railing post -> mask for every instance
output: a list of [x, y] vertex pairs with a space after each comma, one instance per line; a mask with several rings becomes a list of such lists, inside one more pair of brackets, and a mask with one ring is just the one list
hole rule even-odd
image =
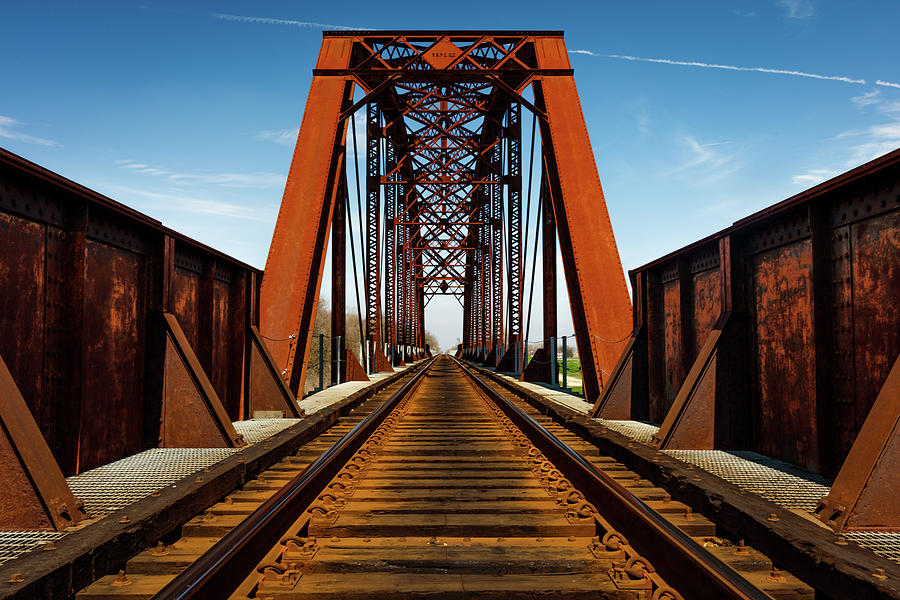
[[555, 336], [550, 338], [550, 374], [553, 386], [558, 386], [558, 374], [557, 351], [557, 339]]
[[567, 336], [562, 336], [562, 361], [563, 359], [562, 368], [562, 388], [565, 389], [567, 388]]
[[318, 390], [321, 391], [324, 387], [324, 334], [318, 334], [319, 341], [319, 361], [318, 384]]
[[336, 336], [336, 344], [335, 363], [337, 368], [336, 379], [336, 383], [339, 384], [341, 383], [341, 355], [342, 341], [341, 336]]

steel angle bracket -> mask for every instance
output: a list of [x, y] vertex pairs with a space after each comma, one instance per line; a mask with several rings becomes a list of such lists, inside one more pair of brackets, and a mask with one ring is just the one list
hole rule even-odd
[[236, 431], [224, 408], [220, 399], [185, 335], [176, 317], [170, 313], [162, 313], [161, 325], [164, 329], [164, 344], [162, 403], [160, 419], [159, 447], [180, 448], [239, 447], [245, 445], [241, 437]]
[[0, 358], [0, 444], [0, 480], [3, 484], [0, 488], [0, 530], [59, 530], [75, 525], [86, 517], [83, 503], [73, 495], [56, 460], [53, 456], [13, 378], [4, 361]]
[[256, 411], [281, 411], [284, 417], [297, 418], [302, 418], [306, 415], [297, 404], [296, 398], [289, 388], [275, 364], [271, 354], [256, 326], [251, 325], [248, 329], [247, 359], [248, 379], [248, 414], [252, 417]]
[[900, 358], [898, 356], [828, 494], [819, 503], [815, 511], [816, 517], [837, 532], [867, 530], [900, 531], [900, 503], [896, 500], [900, 494], [900, 479], [897, 474], [900, 470]]

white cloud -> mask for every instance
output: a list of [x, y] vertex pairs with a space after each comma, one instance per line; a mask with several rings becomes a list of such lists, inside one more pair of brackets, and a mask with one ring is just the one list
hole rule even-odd
[[815, 8], [813, 2], [810, 0], [779, 0], [778, 4], [787, 11], [787, 16], [791, 18], [799, 19], [812, 17], [815, 13]]
[[706, 217], [720, 213], [725, 213], [729, 211], [738, 204], [738, 200], [731, 199], [710, 204], [700, 209], [694, 216], [694, 218]]
[[834, 139], [846, 139], [855, 140], [854, 144], [849, 147], [851, 155], [845, 166], [852, 167], [860, 165], [900, 147], [900, 102], [894, 101], [885, 101], [877, 89], [862, 96], [851, 98], [858, 108], [871, 107], [888, 119], [886, 122], [878, 123], [863, 129], [857, 129], [845, 131], [837, 135]]
[[810, 169], [803, 173], [795, 175], [792, 178], [793, 183], [798, 184], [802, 184], [812, 186], [825, 181], [839, 174], [838, 172], [825, 169]]
[[283, 187], [285, 183], [285, 177], [279, 174], [263, 172], [247, 173], [224, 173], [204, 172], [190, 173], [173, 171], [165, 168], [153, 167], [144, 163], [140, 163], [129, 160], [118, 160], [114, 162], [121, 168], [137, 173], [153, 176], [163, 177], [170, 181], [178, 183], [195, 183], [235, 188], [260, 188]]
[[[589, 50], [577, 49], [568, 51], [573, 54], [581, 54], [590, 56], [640, 62], [646, 62], [673, 65], [746, 72], [756, 72], [835, 81], [856, 84], [865, 84], [866, 80], [842, 76], [825, 75], [794, 70], [779, 69], [763, 67], [748, 67], [693, 61], [686, 61], [662, 58], [651, 58], [628, 55], [610, 54], [602, 54], [593, 52]], [[881, 82], [882, 85], [893, 85], [886, 82]]]
[[305, 28], [328, 29], [352, 31], [361, 31], [372, 30], [369, 28], [341, 25], [334, 25], [286, 19], [246, 16], [216, 13], [212, 13], [213, 18], [235, 22], [265, 24], [284, 25]]
[[0, 115], [0, 138], [4, 138], [34, 144], [52, 147], [61, 145], [58, 142], [26, 134], [14, 130], [24, 124], [11, 117]]
[[728, 144], [730, 142], [718, 142], [702, 144], [693, 137], [689, 135], [682, 136], [681, 142], [690, 150], [692, 156], [688, 161], [670, 172], [675, 173], [701, 166], [711, 168], [720, 168], [732, 160], [735, 156], [722, 153], [716, 147]]
[[728, 146], [730, 142], [701, 143], [691, 135], [684, 135], [678, 140], [686, 151], [686, 157], [681, 164], [660, 174], [664, 177], [678, 176], [689, 181], [690, 185], [700, 187], [707, 186], [728, 178], [744, 167], [743, 163], [738, 160], [738, 154], [723, 151], [723, 147]]
[[178, 213], [185, 213], [234, 218], [263, 222], [269, 221], [272, 217], [271, 210], [219, 201], [202, 199], [183, 195], [176, 192], [156, 192], [138, 188], [113, 184], [105, 187], [121, 201], [138, 200], [142, 210], [155, 209], [162, 209]]
[[880, 103], [880, 90], [873, 90], [852, 98], [850, 100], [858, 107], [862, 107]]
[[897, 83], [885, 81], [878, 79], [880, 80], [876, 80], [875, 84], [880, 86], [896, 88], [900, 88], [900, 83]]
[[285, 129], [260, 131], [253, 136], [255, 140], [264, 141], [269, 141], [286, 146], [291, 146], [295, 145], [299, 131], [296, 127], [295, 129]]

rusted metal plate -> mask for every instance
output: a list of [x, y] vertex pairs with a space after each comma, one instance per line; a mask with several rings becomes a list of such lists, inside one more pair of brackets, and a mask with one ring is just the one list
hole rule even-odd
[[693, 327], [692, 331], [693, 341], [693, 348], [698, 350], [702, 348], [708, 336], [721, 315], [722, 310], [721, 275], [718, 269], [698, 273], [693, 276]]
[[665, 370], [665, 391], [663, 411], [667, 412], [678, 393], [686, 375], [684, 367], [684, 354], [683, 341], [684, 337], [682, 316], [681, 289], [682, 284], [680, 278], [663, 284], [662, 290], [664, 313], [664, 328], [665, 350], [664, 358]]
[[[143, 404], [137, 401], [143, 395], [144, 371], [135, 365], [143, 365], [146, 346], [144, 300], [146, 294], [143, 257], [137, 254], [88, 240], [85, 294], [90, 300], [90, 310], [85, 310], [84, 345], [84, 364], [89, 366], [83, 376], [82, 416], [89, 422], [81, 434], [78, 446], [78, 473], [142, 450]], [[106, 369], [98, 369], [97, 365], [105, 365]]]
[[769, 456], [781, 458], [816, 472], [818, 461], [814, 356], [810, 351], [813, 341], [810, 276], [812, 267], [811, 245], [808, 239], [758, 254], [754, 257], [751, 275], [751, 285], [755, 302], [755, 344], [757, 356], [758, 414], [758, 451]]
[[171, 284], [171, 312], [177, 317], [180, 324], [188, 341], [193, 347], [197, 347], [199, 339], [200, 285], [200, 274], [176, 267], [172, 275]]
[[[5, 213], [0, 213], [0, 277], [0, 290], [8, 291], [0, 294], [0, 352], [39, 426], [47, 425], [41, 418], [45, 414], [41, 409], [43, 395], [44, 313], [45, 309], [44, 290], [45, 239], [46, 233], [45, 226]], [[53, 440], [47, 440], [53, 447]]]
[[895, 212], [851, 225], [853, 305], [853, 327], [855, 382], [856, 431], [860, 429], [900, 349], [900, 240], [900, 213]]

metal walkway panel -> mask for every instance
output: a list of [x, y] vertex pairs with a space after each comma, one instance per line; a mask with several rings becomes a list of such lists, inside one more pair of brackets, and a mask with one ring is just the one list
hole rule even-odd
[[748, 492], [758, 495], [786, 509], [813, 512], [819, 500], [829, 492], [831, 482], [822, 476], [808, 472], [791, 464], [748, 451], [738, 451], [728, 452], [716, 450], [667, 450], [665, 453], [684, 462], [692, 464], [729, 482]]
[[253, 444], [261, 442], [269, 438], [302, 421], [301, 419], [285, 418], [273, 418], [271, 419], [255, 419], [244, 421], [234, 422], [233, 424], [238, 434], [243, 436], [244, 441], [249, 444]]
[[235, 448], [158, 448], [148, 450], [68, 478], [67, 482], [75, 495], [84, 502], [87, 514], [92, 517], [103, 516], [125, 507], [190, 475], [212, 465], [237, 452]]
[[48, 543], [59, 539], [68, 534], [61, 532], [29, 531], [0, 531], [0, 564], [2, 564], [41, 547]]
[[653, 436], [658, 432], [659, 426], [639, 421], [625, 420], [612, 420], [597, 418], [593, 419], [609, 429], [630, 438], [635, 441], [646, 444], [650, 444]]
[[893, 561], [900, 563], [900, 532], [889, 532], [867, 531], [865, 532], [853, 532], [845, 533], [844, 537], [858, 544], [871, 550], [876, 554]]

